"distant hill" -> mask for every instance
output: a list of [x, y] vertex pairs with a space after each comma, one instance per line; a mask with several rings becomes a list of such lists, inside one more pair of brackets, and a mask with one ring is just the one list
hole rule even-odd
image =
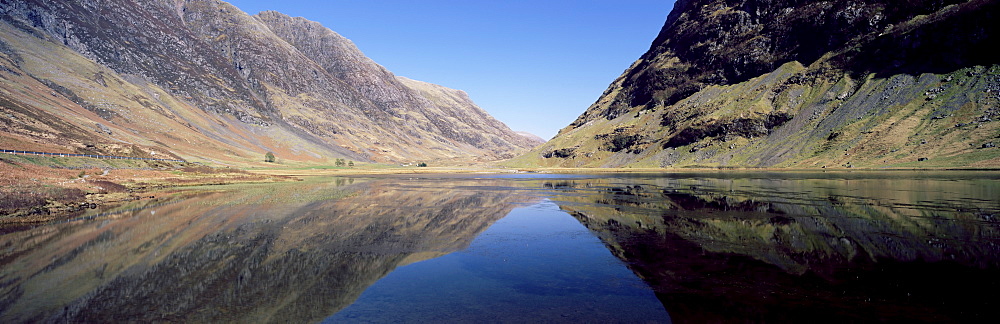
[[516, 133], [524, 137], [526, 137], [532, 140], [533, 141], [540, 142], [546, 142], [544, 141], [546, 140], [539, 136], [532, 133], [520, 131], [516, 132]]
[[182, 158], [190, 160], [244, 163], [262, 160], [265, 152], [274, 152], [279, 161], [325, 162], [337, 158], [375, 162], [495, 160], [512, 157], [540, 143], [520, 136], [479, 108], [460, 91], [399, 78], [363, 55], [351, 41], [317, 23], [269, 11], [252, 16], [222, 1], [116, 0], [90, 2], [45, 0], [13, 0], [0, 3], [0, 144], [1, 148], [75, 153]]
[[789, 168], [902, 167], [1000, 167], [1000, 69], [993, 45], [998, 43], [998, 1], [988, 0], [830, 1], [776, 0], [678, 0], [650, 49], [617, 78], [593, 105], [549, 142], [508, 163], [515, 166], [606, 167], [785, 167]]

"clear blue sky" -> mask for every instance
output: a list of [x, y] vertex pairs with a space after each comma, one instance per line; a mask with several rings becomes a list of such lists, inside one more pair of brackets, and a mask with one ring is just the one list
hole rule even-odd
[[397, 75], [466, 91], [479, 106], [517, 131], [527, 131], [547, 139], [574, 120], [633, 62], [649, 48], [673, 6], [673, 0], [563, 0], [505, 1], [453, 0], [228, 0], [248, 14], [271, 10], [316, 21], [353, 41], [367, 56]]

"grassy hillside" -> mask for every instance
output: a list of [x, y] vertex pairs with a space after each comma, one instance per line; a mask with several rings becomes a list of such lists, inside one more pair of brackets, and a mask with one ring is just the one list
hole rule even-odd
[[921, 168], [961, 167], [1000, 168], [1000, 123], [996, 122], [1000, 115], [1000, 66], [970, 67], [945, 74], [899, 75], [883, 78], [871, 74], [858, 81], [845, 73], [837, 78], [802, 81], [811, 70], [792, 62], [773, 72], [737, 85], [710, 86], [664, 110], [642, 110], [610, 120], [599, 119], [563, 133], [533, 152], [507, 162], [510, 166], [591, 167], [718, 167], [722, 166], [808, 168], [884, 167]]

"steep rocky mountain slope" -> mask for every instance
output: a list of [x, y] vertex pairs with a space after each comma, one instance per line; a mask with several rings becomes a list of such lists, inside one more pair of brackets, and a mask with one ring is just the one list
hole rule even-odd
[[245, 162], [261, 160], [265, 152], [274, 151], [280, 160], [320, 162], [337, 158], [377, 162], [493, 160], [510, 157], [539, 143], [516, 134], [473, 103], [462, 92], [399, 78], [363, 55], [352, 42], [317, 23], [268, 11], [253, 17], [224, 2], [215, 0], [135, 0], [89, 1], [7, 0], [0, 4], [0, 137], [4, 148], [62, 152], [83, 152], [150, 157], [179, 157], [194, 161]]
[[650, 50], [616, 79], [592, 106], [548, 143], [513, 161], [510, 165], [636, 167], [734, 166], [739, 167], [1000, 167], [1000, 106], [1000, 62], [989, 46], [997, 42], [998, 1], [985, 0], [831, 1], [777, 0], [678, 0]]

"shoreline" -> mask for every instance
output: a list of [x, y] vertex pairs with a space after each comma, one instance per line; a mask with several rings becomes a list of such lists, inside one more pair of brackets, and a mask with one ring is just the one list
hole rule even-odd
[[[267, 183], [301, 181], [308, 177], [369, 176], [420, 174], [424, 175], [445, 174], [670, 174], [743, 172], [790, 173], [943, 172], [969, 172], [1000, 173], [1000, 169], [980, 168], [749, 168], [742, 167], [666, 168], [511, 168], [486, 166], [474, 167], [379, 168], [364, 167], [352, 168], [255, 168], [241, 169], [183, 165], [159, 170], [119, 169], [112, 170], [97, 168], [83, 170], [75, 169], [62, 169], [49, 166], [41, 166], [35, 171], [48, 178], [43, 181], [33, 178], [20, 177], [20, 181], [0, 192], [0, 198], [8, 199], [19, 194], [10, 189], [43, 189], [54, 192], [48, 196], [41, 195], [44, 202], [36, 200], [34, 204], [19, 206], [0, 206], [0, 227], [38, 225], [70, 218], [76, 213], [89, 209], [118, 205], [144, 199], [156, 199], [158, 193], [186, 187], [223, 185], [247, 183]], [[81, 176], [65, 181], [65, 174], [79, 172]], [[71, 192], [63, 197], [61, 191]], [[90, 188], [87, 192], [80, 188]]]
[[544, 174], [570, 174], [645, 173], [656, 174], [677, 173], [712, 172], [813, 172], [817, 173], [830, 172], [975, 172], [1000, 172], [1000, 168], [793, 168], [752, 168], [748, 167], [692, 168], [477, 168], [461, 168], [436, 167], [432, 168], [410, 169], [249, 169], [245, 172], [273, 176], [307, 177], [316, 176], [354, 176], [377, 175], [416, 174], [479, 174], [483, 173], [510, 174], [520, 173], [525, 174], [535, 173]]
[[0, 155], [0, 191], [0, 226], [41, 224], [63, 219], [82, 210], [125, 203], [152, 197], [156, 192], [189, 186], [217, 185], [252, 182], [257, 183], [296, 181], [301, 179], [287, 176], [255, 174], [232, 168], [215, 168], [193, 163], [174, 163], [159, 161], [98, 160], [73, 157], [45, 157], [14, 155]]

